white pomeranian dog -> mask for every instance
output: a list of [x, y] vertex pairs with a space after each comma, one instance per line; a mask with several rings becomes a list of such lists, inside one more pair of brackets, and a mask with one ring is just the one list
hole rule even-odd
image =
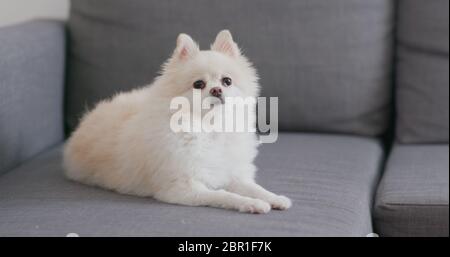
[[[169, 107], [174, 97], [185, 97], [191, 102], [193, 98], [193, 92], [200, 92], [202, 100], [211, 99], [212, 110], [221, 105], [227, 105], [226, 99], [230, 97], [257, 97], [259, 92], [258, 77], [252, 65], [241, 53], [228, 30], [224, 30], [218, 34], [209, 51], [201, 51], [196, 43], [187, 34], [179, 34], [176, 47], [172, 56], [163, 66], [161, 75], [155, 79], [152, 85], [117, 95], [111, 99], [99, 103], [93, 110], [86, 114], [67, 142], [64, 151], [64, 164], [67, 177], [76, 181], [109, 189], [122, 193], [155, 198], [164, 202], [192, 206], [209, 206], [236, 210], [251, 213], [268, 213], [272, 208], [283, 210], [292, 206], [289, 198], [269, 192], [255, 182], [256, 166], [252, 163], [257, 154], [258, 139], [255, 133], [245, 132], [174, 132], [170, 125], [173, 112]], [[254, 107], [247, 118], [255, 128], [256, 116]]]

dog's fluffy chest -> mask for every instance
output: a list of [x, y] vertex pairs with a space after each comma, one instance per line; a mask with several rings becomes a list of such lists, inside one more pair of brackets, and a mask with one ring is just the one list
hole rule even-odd
[[236, 151], [241, 150], [247, 146], [239, 144], [243, 144], [238, 141], [239, 136], [235, 133], [185, 133], [182, 138], [183, 144], [191, 153], [195, 163], [192, 176], [206, 184], [212, 188], [221, 188], [230, 182], [233, 176], [234, 166], [241, 161], [236, 159]]

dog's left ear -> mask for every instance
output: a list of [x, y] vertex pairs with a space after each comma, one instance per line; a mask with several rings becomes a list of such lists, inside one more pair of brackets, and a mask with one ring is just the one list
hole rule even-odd
[[238, 57], [241, 53], [239, 48], [235, 42], [234, 42], [231, 34], [229, 30], [221, 30], [216, 37], [215, 41], [211, 46], [211, 50], [217, 51], [227, 55], [231, 57]]

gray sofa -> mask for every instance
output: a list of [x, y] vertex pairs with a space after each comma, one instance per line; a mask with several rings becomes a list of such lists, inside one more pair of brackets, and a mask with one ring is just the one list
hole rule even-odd
[[[69, 22], [41, 20], [0, 28], [0, 236], [64, 236], [72, 232], [84, 236], [365, 236], [373, 232], [383, 236], [449, 236], [449, 0], [342, 0], [338, 1], [316, 0], [234, 0], [164, 1], [78, 0], [72, 2]], [[122, 195], [68, 181], [62, 176], [61, 153], [64, 140], [76, 126], [81, 114], [96, 102], [117, 92], [148, 84], [157, 73], [159, 66], [172, 52], [178, 32], [190, 33], [205, 49], [219, 30], [229, 28], [245, 53], [259, 69], [264, 96], [278, 96], [280, 136], [276, 143], [263, 145], [256, 161], [259, 171], [257, 180], [264, 186], [293, 200], [293, 207], [287, 211], [273, 211], [266, 215], [250, 215], [220, 209], [169, 205], [149, 199]]]

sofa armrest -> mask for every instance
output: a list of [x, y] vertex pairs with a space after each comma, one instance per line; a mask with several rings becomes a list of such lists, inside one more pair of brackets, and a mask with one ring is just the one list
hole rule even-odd
[[29, 158], [49, 147], [63, 140], [63, 93], [65, 57], [65, 26], [63, 22], [46, 20], [37, 20], [10, 26], [0, 27], [0, 175]]

